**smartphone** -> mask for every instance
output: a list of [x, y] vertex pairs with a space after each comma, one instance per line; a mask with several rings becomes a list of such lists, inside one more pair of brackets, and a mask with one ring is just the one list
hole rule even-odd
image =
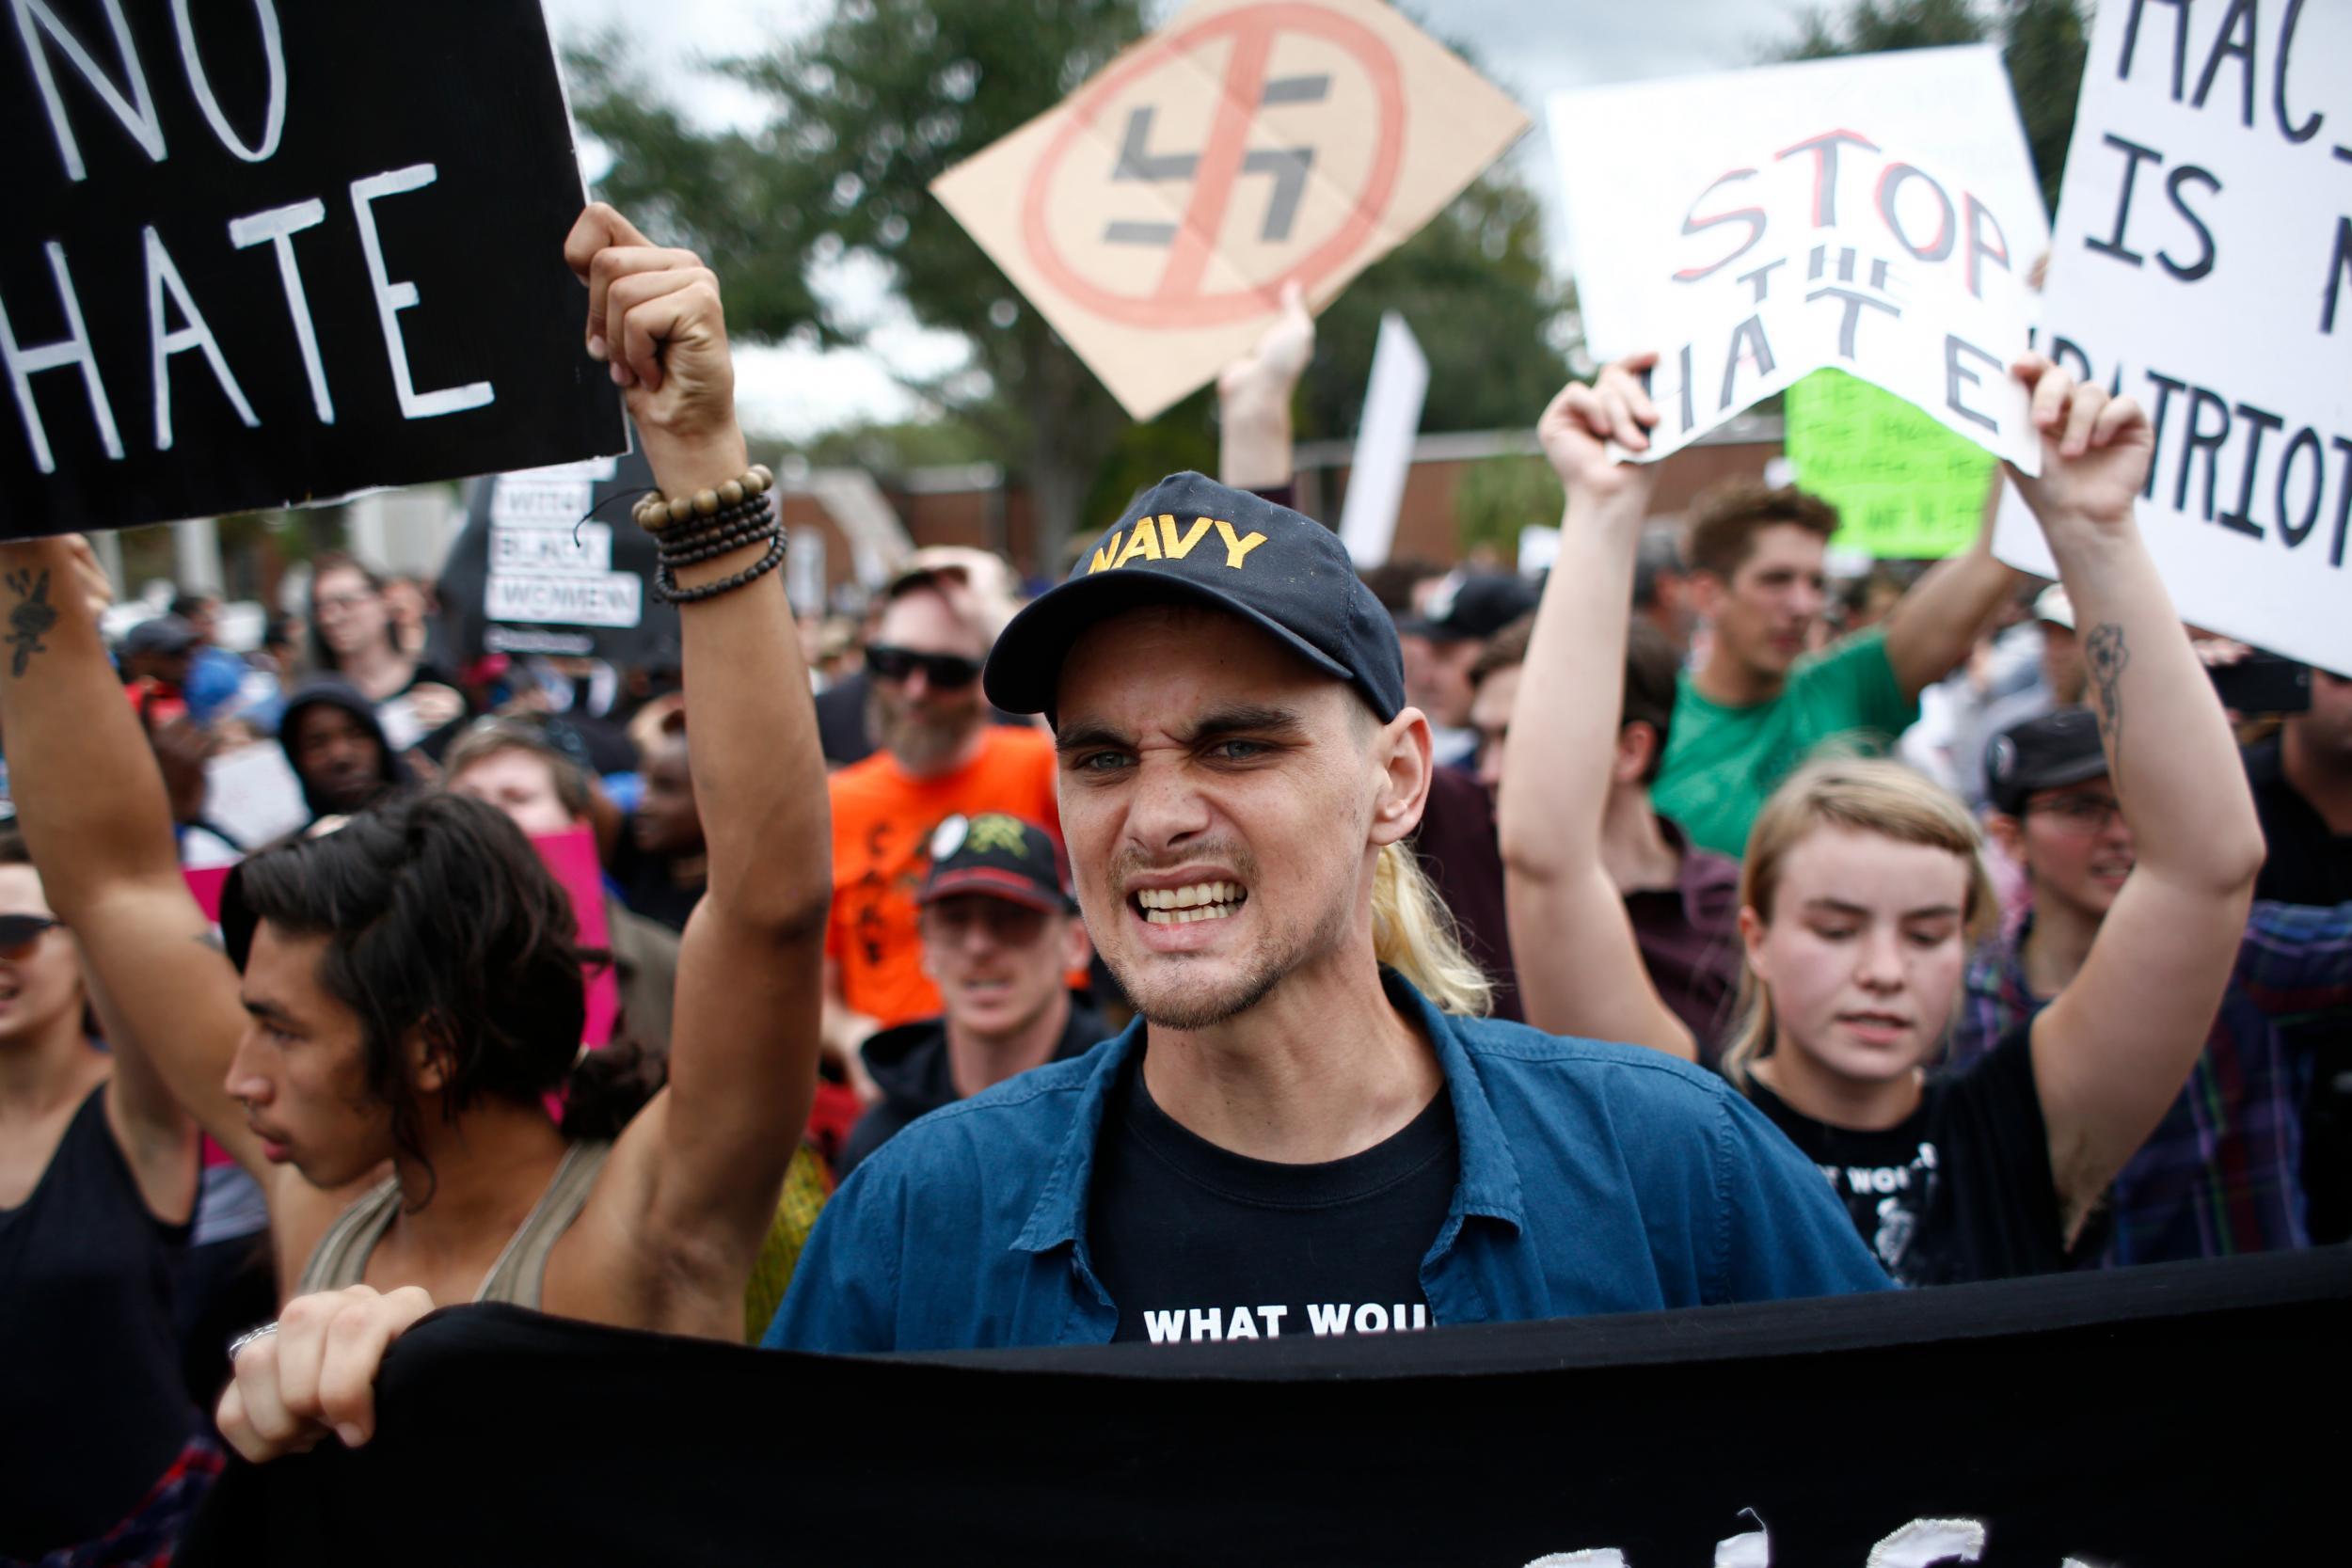
[[2209, 667], [2211, 676], [2224, 706], [2247, 715], [2307, 712], [2311, 705], [2311, 672], [2307, 665], [2271, 655], [2256, 655], [2233, 665]]

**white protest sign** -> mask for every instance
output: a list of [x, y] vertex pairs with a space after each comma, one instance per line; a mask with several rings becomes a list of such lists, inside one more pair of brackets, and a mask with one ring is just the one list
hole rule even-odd
[[1998, 52], [1989, 46], [1913, 51], [1559, 93], [1549, 101], [1549, 119], [1566, 192], [1575, 277], [1591, 351], [1603, 360], [1649, 350], [1661, 355], [1651, 388], [1663, 418], [1646, 458], [1662, 457], [1820, 367], [1837, 368], [1906, 399], [1962, 436], [2030, 470], [2040, 457], [2026, 398], [2006, 370], [2026, 347], [2036, 307], [2026, 277], [2047, 243], [2047, 223]]
[[1391, 546], [1429, 380], [1429, 363], [1403, 316], [1391, 310], [1383, 314], [1378, 332], [1361, 423], [1350, 466], [1339, 532], [1353, 562], [1359, 570], [1385, 563]]
[[[2352, 617], [2344, 614], [2346, 532], [2352, 526], [2352, 5], [2341, 0], [2271, 5], [2110, 0], [2100, 8], [2090, 48], [2058, 222], [2043, 316], [2045, 350], [2063, 366], [2139, 400], [2155, 428], [2156, 456], [2137, 512], [2142, 531], [2185, 620], [2329, 670], [2352, 675]], [[2012, 490], [1996, 528], [1995, 552], [2022, 569], [2054, 575], [2037, 529]]]
[[1323, 308], [1358, 274], [1421, 229], [1526, 130], [1526, 115], [1454, 55], [1380, 0], [1198, 0], [1119, 55], [1060, 104], [936, 179], [930, 190], [1136, 420], [1148, 420], [1215, 376], [1221, 365], [1248, 351], [1278, 315], [1283, 284], [1298, 281], [1311, 309]]
[[612, 479], [616, 465], [609, 459], [499, 476], [493, 483], [489, 506], [488, 569], [484, 597], [484, 616], [495, 622], [626, 628], [637, 626], [642, 617], [644, 583], [634, 572], [612, 570], [612, 525], [588, 517], [596, 483]]
[[261, 742], [214, 755], [207, 763], [206, 817], [250, 849], [268, 845], [301, 827], [310, 818], [298, 778], [294, 772], [281, 747], [274, 742]]

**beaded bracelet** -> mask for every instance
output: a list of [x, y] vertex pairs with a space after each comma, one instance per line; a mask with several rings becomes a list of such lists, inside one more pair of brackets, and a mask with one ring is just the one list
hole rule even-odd
[[710, 519], [723, 513], [739, 513], [748, 503], [755, 508], [774, 484], [772, 472], [764, 465], [755, 464], [743, 476], [678, 499], [667, 499], [657, 492], [640, 499], [632, 509], [636, 522], [649, 532], [660, 534], [696, 516]]
[[764, 497], [755, 506], [707, 519], [698, 516], [693, 523], [666, 531], [655, 536], [660, 552], [666, 557], [685, 549], [702, 546], [722, 539], [731, 539], [739, 544], [762, 534], [779, 520]]
[[660, 564], [672, 567], [693, 564], [722, 557], [752, 544], [767, 540], [779, 531], [780, 526], [771, 520], [755, 527], [733, 533], [723, 534], [688, 548], [681, 549], [664, 548], [660, 553]]
[[726, 578], [688, 589], [679, 589], [668, 562], [657, 565], [654, 579], [654, 594], [659, 600], [678, 605], [706, 601], [747, 585], [779, 567], [786, 557], [787, 540], [785, 529], [778, 525], [769, 548], [757, 562]]

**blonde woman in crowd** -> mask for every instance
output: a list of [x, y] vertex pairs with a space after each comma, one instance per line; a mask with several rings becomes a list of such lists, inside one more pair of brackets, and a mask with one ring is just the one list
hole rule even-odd
[[[1976, 828], [1957, 798], [1895, 763], [1829, 760], [1800, 769], [1764, 806], [1748, 842], [1742, 882], [1743, 1006], [1723, 1069], [1818, 1165], [1890, 1275], [1913, 1285], [2025, 1275], [2069, 1266], [2111, 1180], [2157, 1123], [2196, 1060], [2237, 950], [2264, 847], [2222, 710], [2138, 538], [2131, 512], [2153, 451], [2149, 423], [2138, 408], [2030, 356], [2018, 366], [2044, 447], [2040, 478], [2012, 475], [2040, 519], [2084, 630], [2093, 704], [2140, 860], [2066, 993], [1962, 1074], [1932, 1074], [1958, 1006], [1967, 953], [1995, 916]], [[1655, 470], [1613, 460], [1604, 442], [1639, 453], [1656, 415], [1638, 380], [1645, 356], [1562, 391], [1541, 422], [1545, 449], [1568, 489], [1562, 554], [1547, 588], [1513, 724], [1501, 822], [1514, 931], [1545, 931], [1549, 946], [1519, 946], [1521, 974], [1573, 975], [1559, 998], [1578, 1031], [1689, 1055], [1691, 1037], [1652, 988], [1597, 850], [1633, 562]]]

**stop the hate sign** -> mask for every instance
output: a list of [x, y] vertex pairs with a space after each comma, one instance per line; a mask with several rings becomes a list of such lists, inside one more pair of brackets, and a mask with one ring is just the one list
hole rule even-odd
[[1526, 116], [1450, 53], [1375, 0], [1204, 0], [1119, 57], [1063, 103], [934, 182], [933, 192], [1137, 420], [1150, 418], [1211, 378], [1225, 362], [1248, 350], [1275, 314], [1282, 284], [1295, 278], [1318, 309], [1365, 267], [1416, 231], [1526, 129]]

